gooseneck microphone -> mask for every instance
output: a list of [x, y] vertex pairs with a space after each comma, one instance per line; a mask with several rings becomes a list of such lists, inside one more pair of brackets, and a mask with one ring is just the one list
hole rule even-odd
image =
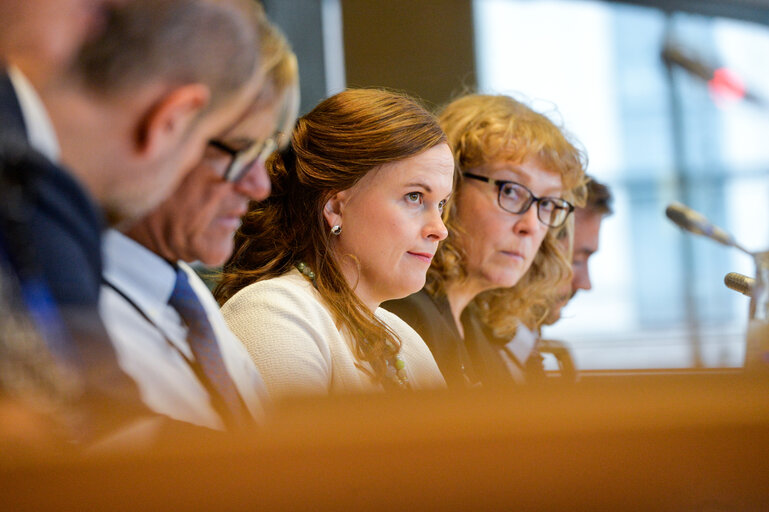
[[756, 268], [756, 280], [736, 273], [728, 273], [724, 279], [726, 286], [750, 297], [749, 319], [745, 350], [745, 371], [751, 373], [760, 374], [765, 378], [769, 373], [769, 251], [752, 253], [737, 243], [729, 233], [711, 223], [700, 214], [679, 203], [673, 203], [666, 208], [666, 216], [684, 230], [705, 236], [721, 244], [734, 247], [751, 256]]
[[734, 247], [747, 254], [753, 256], [753, 254], [735, 241], [732, 235], [708, 221], [702, 214], [678, 202], [673, 202], [666, 209], [666, 216], [673, 222], [681, 228], [692, 233], [704, 236], [726, 246]]
[[725, 67], [721, 67], [711, 64], [691, 50], [669, 41], [664, 46], [660, 54], [662, 61], [668, 66], [675, 66], [681, 68], [690, 75], [704, 81], [711, 87], [715, 87], [722, 91], [727, 91], [736, 97], [764, 108], [768, 106], [765, 98], [746, 88], [740, 79]]
[[678, 66], [687, 72], [703, 80], [707, 81], [713, 78], [715, 68], [689, 52], [685, 51], [682, 47], [668, 42], [663, 48], [660, 56], [665, 64]]
[[755, 279], [749, 277], [739, 273], [731, 272], [724, 276], [724, 283], [727, 287], [744, 295], [750, 297], [752, 296], [752, 291], [755, 283]]

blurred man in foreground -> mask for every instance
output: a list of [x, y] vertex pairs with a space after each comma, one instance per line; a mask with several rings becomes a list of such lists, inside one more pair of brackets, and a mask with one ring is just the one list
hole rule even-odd
[[[145, 412], [132, 381], [119, 370], [112, 346], [96, 311], [101, 277], [101, 233], [105, 222], [128, 222], [150, 210], [170, 192], [200, 157], [208, 140], [232, 125], [254, 97], [262, 79], [258, 72], [258, 35], [248, 15], [248, 0], [132, 0], [107, 12], [102, 30], [70, 30], [76, 40], [85, 34], [86, 41], [72, 61], [54, 56], [46, 73], [33, 68], [19, 47], [8, 43], [2, 54], [28, 81], [37, 96], [31, 116], [26, 115], [23, 91], [13, 88], [22, 111], [22, 128], [0, 138], [0, 170], [7, 187], [2, 191], [15, 210], [4, 212], [0, 235], [7, 266], [18, 279], [25, 308], [56, 359], [77, 370], [82, 382], [84, 397], [94, 418], [87, 439], [110, 429], [112, 423]], [[30, 146], [38, 135], [46, 144]]]

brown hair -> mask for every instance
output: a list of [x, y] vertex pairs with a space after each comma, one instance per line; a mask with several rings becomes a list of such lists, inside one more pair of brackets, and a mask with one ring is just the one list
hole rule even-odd
[[260, 13], [251, 0], [134, 0], [112, 11], [103, 35], [83, 45], [72, 72], [91, 90], [104, 95], [133, 91], [137, 86], [159, 80], [173, 85], [200, 83], [208, 85], [211, 91], [211, 100], [207, 108], [212, 108], [238, 91], [253, 75], [258, 64], [259, 43], [257, 37]]
[[411, 99], [399, 94], [375, 89], [352, 89], [335, 95], [323, 101], [298, 121], [287, 149], [274, 155], [267, 163], [273, 186], [272, 196], [261, 202], [253, 202], [235, 237], [235, 249], [214, 292], [221, 305], [242, 288], [254, 282], [279, 276], [289, 271], [300, 261], [307, 263], [316, 275], [315, 284], [339, 327], [347, 328], [355, 340], [354, 353], [358, 359], [369, 363], [380, 382], [385, 383], [386, 361], [401, 349], [398, 337], [363, 304], [346, 281], [331, 246], [330, 234], [323, 213], [324, 204], [337, 192], [351, 188], [370, 171], [382, 165], [411, 157], [447, 141], [434, 116]]
[[[584, 203], [586, 156], [552, 120], [509, 96], [472, 94], [459, 98], [447, 105], [440, 114], [439, 120], [447, 135], [459, 169], [468, 170], [480, 168], [489, 163], [501, 160], [520, 163], [529, 158], [534, 158], [545, 168], [562, 176], [563, 198], [578, 206]], [[478, 306], [483, 320], [495, 335], [507, 337], [514, 334], [518, 319], [530, 326], [536, 324], [543, 308], [547, 309], [559, 284], [571, 277], [570, 261], [556, 237], [558, 229], [549, 229], [530, 268], [514, 287], [491, 290], [480, 294], [473, 300]], [[461, 228], [456, 217], [456, 204], [449, 208], [447, 227], [450, 234], [440, 247], [428, 272], [427, 291], [434, 295], [445, 290], [446, 283], [461, 280], [466, 276]], [[463, 182], [460, 172], [458, 188]]]
[[587, 189], [587, 195], [586, 202], [583, 208], [592, 212], [602, 215], [610, 215], [613, 213], [612, 206], [612, 196], [610, 191], [606, 185], [596, 180], [592, 176], [588, 176]]

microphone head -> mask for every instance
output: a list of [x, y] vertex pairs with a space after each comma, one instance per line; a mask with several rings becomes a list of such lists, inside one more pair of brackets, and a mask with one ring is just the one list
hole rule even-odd
[[691, 224], [688, 218], [688, 213], [689, 209], [681, 203], [674, 202], [666, 207], [665, 213], [669, 220], [673, 222], [681, 228], [688, 231], [690, 230]]
[[684, 70], [688, 73], [702, 80], [707, 81], [713, 78], [714, 71], [714, 67], [708, 64], [692, 52], [684, 48], [669, 41], [665, 45], [662, 50], [660, 56], [667, 66], [677, 66]]
[[754, 279], [739, 273], [732, 272], [725, 275], [724, 279], [724, 283], [727, 287], [751, 298], [755, 281]]
[[681, 228], [692, 233], [704, 236], [724, 245], [735, 247], [746, 252], [748, 252], [738, 245], [730, 234], [710, 222], [700, 213], [678, 202], [673, 202], [666, 209], [666, 216], [677, 225]]

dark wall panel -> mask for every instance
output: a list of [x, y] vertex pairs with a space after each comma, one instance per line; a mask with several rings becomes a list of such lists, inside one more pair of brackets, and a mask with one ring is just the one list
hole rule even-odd
[[324, 58], [321, 7], [321, 0], [262, 0], [269, 19], [282, 29], [297, 56], [299, 67], [301, 101], [300, 112], [305, 113], [314, 107], [318, 102], [326, 97], [326, 82]]
[[342, 0], [344, 42], [347, 83], [349, 87], [370, 86], [381, 86], [403, 91], [421, 98], [429, 104], [438, 105], [446, 102], [465, 87], [475, 87], [474, 43], [471, 0]]
[[769, 0], [613, 0], [623, 3], [659, 8], [666, 11], [680, 11], [711, 16], [725, 17], [744, 20], [769, 25]]

